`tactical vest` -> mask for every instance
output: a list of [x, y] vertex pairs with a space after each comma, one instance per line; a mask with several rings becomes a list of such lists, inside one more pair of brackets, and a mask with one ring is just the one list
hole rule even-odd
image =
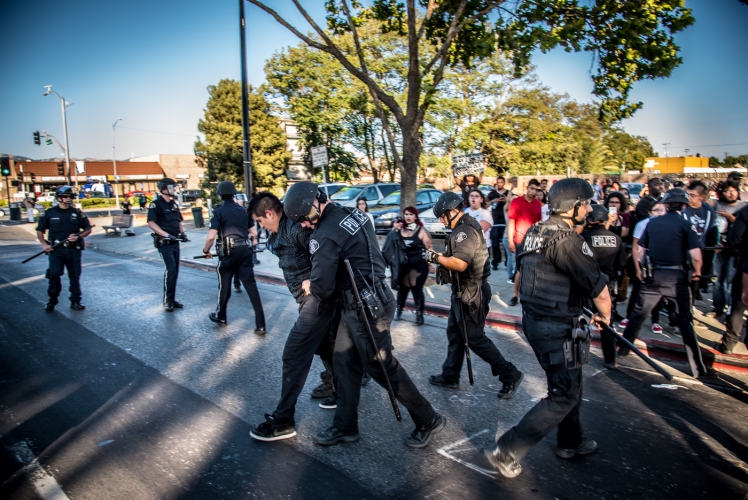
[[524, 239], [522, 250], [518, 257], [517, 267], [521, 270], [520, 297], [524, 308], [536, 313], [551, 316], [558, 315], [559, 309], [556, 304], [567, 302], [570, 294], [572, 283], [566, 275], [558, 272], [553, 263], [548, 260], [547, 251], [561, 238], [573, 235], [573, 230], [554, 224], [537, 223], [529, 229]]
[[482, 243], [476, 251], [470, 264], [464, 271], [460, 272], [453, 271], [453, 275], [456, 273], [460, 282], [473, 279], [482, 279], [490, 275], [490, 265], [488, 261], [489, 257], [484, 235], [483, 230], [479, 223], [471, 216], [465, 214], [460, 219], [450, 235], [446, 247], [445, 256], [450, 257], [453, 251], [452, 244], [452, 237], [462, 229], [466, 231], [474, 230]]

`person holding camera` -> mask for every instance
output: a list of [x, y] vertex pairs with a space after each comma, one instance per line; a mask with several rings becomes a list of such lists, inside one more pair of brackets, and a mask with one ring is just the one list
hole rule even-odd
[[397, 294], [397, 307], [394, 320], [398, 321], [402, 319], [402, 314], [408, 294], [412, 291], [414, 301], [416, 309], [416, 324], [421, 326], [424, 322], [423, 314], [425, 302], [423, 288], [429, 272], [429, 265], [423, 258], [422, 253], [424, 249], [433, 250], [432, 241], [430, 235], [419, 218], [417, 209], [412, 206], [404, 208], [403, 217], [396, 220], [393, 230], [398, 233], [401, 239], [401, 243], [407, 262], [403, 262], [399, 267], [397, 283], [398, 287]]

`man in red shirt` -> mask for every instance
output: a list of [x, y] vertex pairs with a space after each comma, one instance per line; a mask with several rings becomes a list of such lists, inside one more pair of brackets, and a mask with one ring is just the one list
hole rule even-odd
[[[507, 249], [512, 255], [510, 260], [508, 256], [508, 266], [511, 270], [509, 283], [514, 285], [514, 275], [516, 272], [514, 255], [516, 248], [522, 241], [528, 229], [542, 218], [542, 206], [540, 202], [536, 197], [537, 192], [540, 187], [540, 183], [535, 179], [531, 179], [528, 183], [524, 196], [514, 198], [511, 203], [507, 212], [507, 235], [508, 247]], [[514, 307], [518, 302], [517, 290], [515, 288], [514, 295], [508, 304]]]

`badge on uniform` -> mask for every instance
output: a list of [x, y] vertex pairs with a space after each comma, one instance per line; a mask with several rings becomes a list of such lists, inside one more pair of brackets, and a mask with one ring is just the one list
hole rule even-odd
[[590, 257], [594, 257], [594, 256], [586, 241], [584, 241], [582, 247], [582, 252], [586, 255]]
[[156, 205], [153, 201], [149, 206], [148, 208], [151, 209], [155, 209], [156, 207]]
[[459, 243], [467, 239], [467, 236], [465, 232], [460, 232], [455, 235], [456, 243]]
[[314, 254], [319, 248], [319, 243], [314, 239], [310, 239], [309, 244], [309, 250], [310, 254]]

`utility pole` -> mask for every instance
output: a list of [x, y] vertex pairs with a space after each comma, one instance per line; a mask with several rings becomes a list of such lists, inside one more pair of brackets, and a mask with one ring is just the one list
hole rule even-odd
[[118, 180], [116, 160], [115, 137], [115, 129], [117, 122], [123, 120], [120, 118], [113, 123], [112, 128], [113, 153], [113, 169], [115, 185], [115, 199], [116, 207], [119, 207], [118, 184]]
[[242, 113], [243, 164], [247, 200], [251, 199], [253, 190], [251, 149], [250, 134], [249, 109], [248, 102], [246, 54], [245, 18], [244, 9], [244, 0], [239, 0], [240, 16], [241, 69]]
[[663, 143], [662, 145], [664, 146], [665, 150], [665, 157], [668, 157], [668, 146], [672, 144], [668, 142], [669, 143]]

